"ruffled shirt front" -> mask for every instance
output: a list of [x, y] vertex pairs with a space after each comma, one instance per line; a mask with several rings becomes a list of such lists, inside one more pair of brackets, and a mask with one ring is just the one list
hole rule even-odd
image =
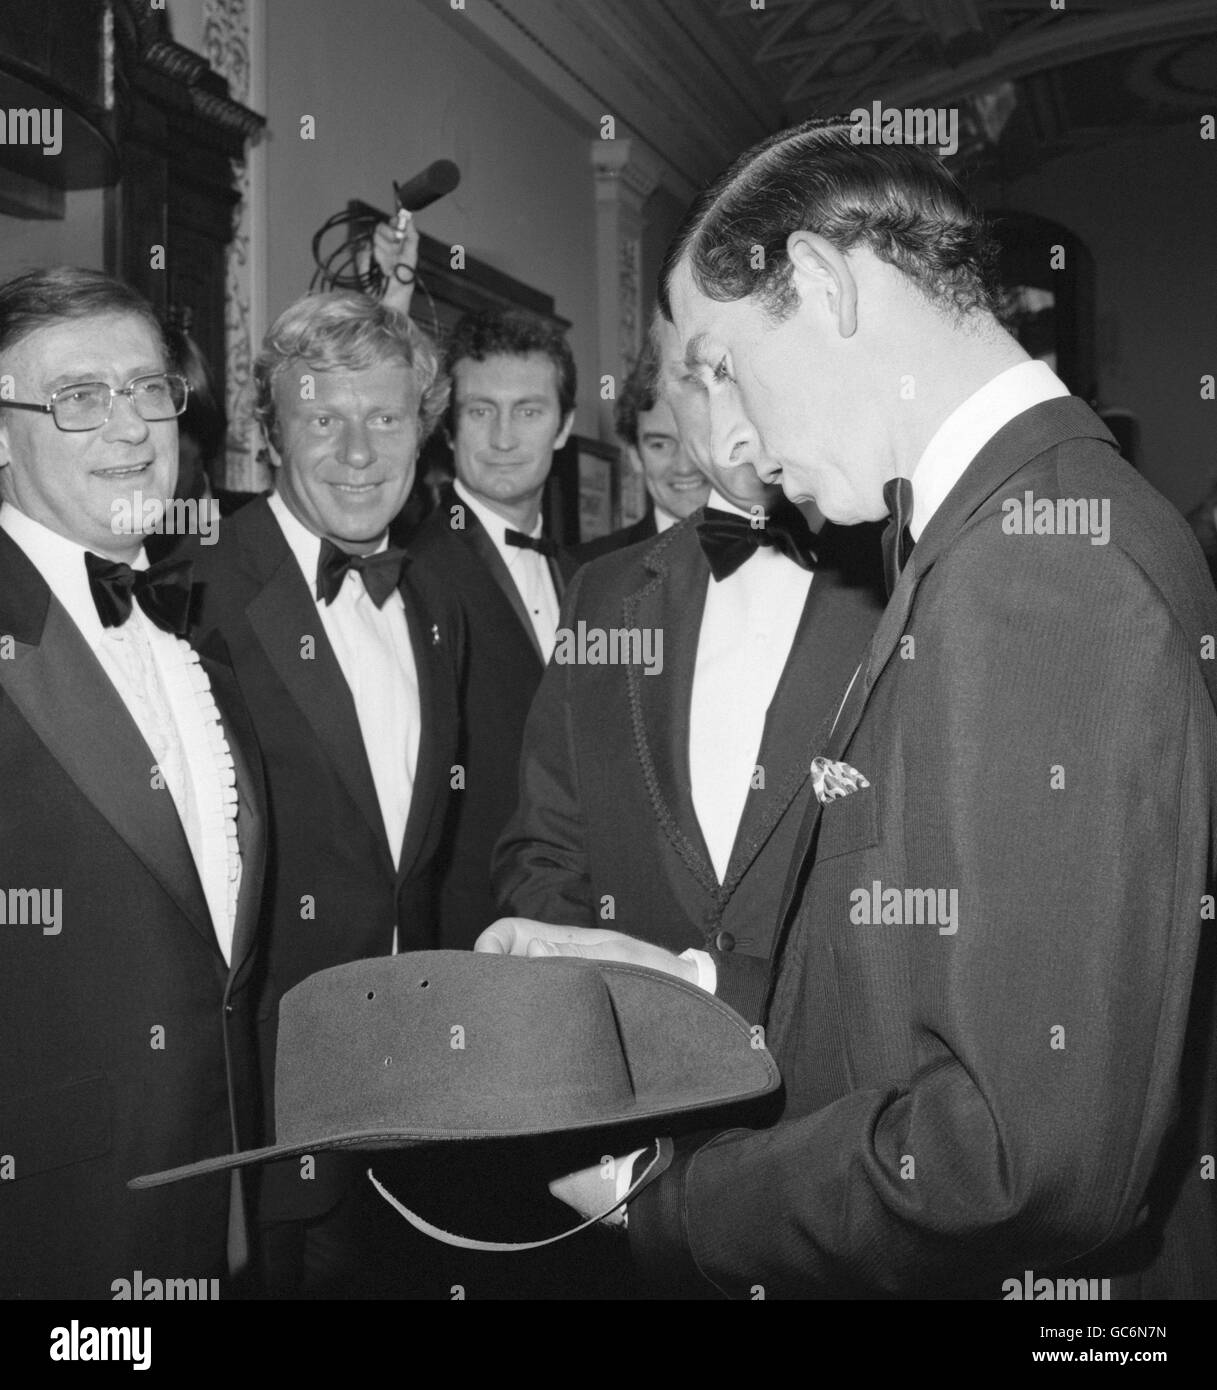
[[[234, 762], [211, 686], [197, 653], [187, 642], [155, 626], [136, 602], [122, 628], [104, 628], [96, 612], [84, 564], [85, 547], [57, 534], [6, 503], [0, 507], [0, 526], [34, 564], [89, 646], [132, 717], [155, 759], [147, 772], [150, 786], [168, 789], [192, 855], [221, 952], [229, 963], [242, 869], [238, 837], [238, 797]], [[147, 569], [147, 560], [142, 551], [132, 568]]]

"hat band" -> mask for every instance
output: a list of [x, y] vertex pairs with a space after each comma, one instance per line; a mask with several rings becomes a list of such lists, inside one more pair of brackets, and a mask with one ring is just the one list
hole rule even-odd
[[533, 1250], [562, 1241], [598, 1223], [632, 1200], [668, 1167], [673, 1157], [672, 1140], [664, 1138], [653, 1141], [656, 1151], [639, 1177], [635, 1179], [628, 1191], [610, 1207], [562, 1233], [542, 1240], [518, 1243], [490, 1242], [456, 1235], [433, 1225], [406, 1207], [384, 1187], [369, 1168], [367, 1175], [374, 1187], [389, 1204], [418, 1231], [438, 1241], [458, 1248], [483, 1252], [504, 1253]]

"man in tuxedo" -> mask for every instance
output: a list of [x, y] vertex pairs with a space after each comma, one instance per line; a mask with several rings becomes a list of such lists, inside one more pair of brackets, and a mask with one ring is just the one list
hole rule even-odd
[[455, 480], [411, 541], [414, 575], [425, 594], [455, 600], [465, 618], [467, 645], [461, 701], [462, 738], [449, 821], [444, 833], [439, 942], [444, 947], [467, 948], [495, 916], [489, 865], [495, 844], [514, 808], [519, 754], [526, 716], [554, 644], [561, 597], [577, 563], [543, 535], [541, 503], [555, 452], [566, 440], [573, 425], [576, 377], [570, 346], [560, 332], [535, 316], [513, 311], [475, 314], [460, 320], [446, 346], [445, 366], [453, 387], [447, 427], [455, 465]]
[[[1211, 1297], [1217, 1289], [1216, 1186], [1205, 1174], [1214, 1146], [1214, 939], [1211, 930], [1217, 779], [1217, 684], [1212, 649], [1217, 607], [1201, 556], [1182, 518], [1120, 458], [1104, 425], [999, 327], [982, 281], [983, 225], [937, 158], [915, 147], [859, 144], [846, 123], [809, 122], [746, 153], [693, 207], [668, 256], [663, 298], [706, 394], [718, 458], [756, 427], [772, 478], [843, 523], [891, 514], [886, 549], [893, 594], [832, 726], [817, 738], [816, 785], [786, 883], [773, 976], [760, 1017], [784, 1080], [784, 1112], [774, 1125], [680, 1144], [670, 1169], [629, 1207], [630, 1249], [663, 1287], [732, 1295], [1016, 1297], [1043, 1280], [1108, 1279], [1112, 1297]], [[695, 967], [646, 943], [514, 925], [488, 947], [630, 957], [693, 979]], [[712, 953], [718, 993], [748, 1009], [760, 968], [737, 953]], [[557, 1185], [576, 1208], [604, 1210], [604, 1182], [582, 1172]]]
[[497, 848], [494, 881], [501, 913], [557, 924], [613, 928], [678, 951], [715, 949], [765, 959], [769, 956], [781, 885], [808, 799], [813, 733], [829, 723], [883, 608], [878, 539], [870, 527], [849, 542], [874, 545], [872, 584], [841, 573], [835, 555], [848, 544], [829, 528], [824, 555], [801, 512], [755, 472], [762, 462], [755, 433], [740, 436], [731, 468], [711, 459], [705, 402], [685, 382], [675, 330], [663, 321], [654, 330], [652, 378], [665, 384], [652, 409], [706, 482], [710, 502], [650, 545], [619, 552], [578, 571], [562, 609], [562, 632], [628, 630], [662, 638], [661, 663], [613, 665], [564, 660], [562, 647], [546, 672], [529, 717], [521, 760], [519, 808]]
[[615, 407], [615, 425], [632, 471], [643, 480], [649, 500], [647, 514], [635, 524], [576, 546], [573, 553], [581, 563], [660, 535], [706, 504], [711, 485], [682, 441], [672, 409], [660, 388], [660, 362], [656, 336], [662, 332], [662, 320], [657, 312], [642, 353], [626, 380]]
[[[255, 366], [257, 410], [275, 460], [275, 489], [222, 523], [219, 544], [196, 549], [196, 573], [202, 592], [198, 621], [205, 651], [214, 640], [227, 646], [258, 733], [267, 768], [271, 821], [266, 966], [257, 1017], [266, 1094], [272, 1091], [279, 1000], [286, 991], [317, 970], [375, 955], [435, 945], [430, 865], [441, 831], [456, 742], [456, 665], [463, 642], [461, 613], [441, 595], [418, 597], [407, 553], [388, 545], [388, 527], [410, 489], [418, 447], [442, 410], [446, 394], [433, 351], [407, 320], [356, 293], [307, 296], [286, 309], [269, 331]], [[265, 1234], [267, 1281], [276, 1295], [367, 1292], [379, 1277], [375, 1232], [383, 1223], [357, 1164], [340, 1155], [318, 1155], [314, 1162], [271, 1165], [263, 1176], [259, 1215]]]
[[185, 382], [169, 373], [162, 333], [149, 305], [130, 288], [95, 271], [64, 268], [25, 273], [0, 290], [0, 829], [0, 1297], [110, 1299], [137, 1278], [212, 1280], [240, 1270], [248, 1250], [241, 1187], [223, 1176], [168, 1194], [128, 1191], [127, 1179], [160, 1167], [248, 1146], [258, 1127], [251, 977], [264, 858], [261, 772], [253, 738], [222, 652], [203, 662], [184, 640], [190, 594], [188, 566], [149, 569], [137, 528], [145, 501], [171, 498], [177, 472], [177, 418], [186, 402]]

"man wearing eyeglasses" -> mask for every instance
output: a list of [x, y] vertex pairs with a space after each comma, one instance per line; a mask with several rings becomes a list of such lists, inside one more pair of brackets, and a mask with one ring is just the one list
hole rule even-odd
[[27, 273], [0, 287], [0, 786], [0, 1298], [111, 1298], [136, 1279], [220, 1279], [245, 1262], [245, 1233], [240, 1188], [221, 1178], [166, 1197], [125, 1187], [149, 1166], [247, 1145], [255, 1128], [250, 978], [263, 868], [261, 768], [230, 670], [199, 658], [183, 638], [191, 594], [189, 565], [148, 566], [136, 522], [145, 505], [172, 498], [177, 472], [177, 421], [188, 392], [168, 368], [159, 326], [148, 304], [128, 287], [94, 271], [61, 268]]

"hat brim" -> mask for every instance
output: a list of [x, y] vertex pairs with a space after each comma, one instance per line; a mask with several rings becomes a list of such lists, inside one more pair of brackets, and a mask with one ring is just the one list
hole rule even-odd
[[595, 961], [610, 993], [634, 1086], [633, 1101], [610, 1110], [556, 1123], [544, 1120], [514, 1121], [508, 1115], [474, 1128], [414, 1127], [323, 1133], [304, 1141], [275, 1144], [206, 1159], [128, 1180], [128, 1188], [140, 1190], [266, 1162], [321, 1152], [401, 1149], [466, 1142], [509, 1141], [624, 1127], [654, 1120], [676, 1121], [762, 1098], [780, 1085], [779, 1069], [767, 1049], [758, 1043], [747, 1022], [720, 999], [682, 979], [649, 968], [612, 961]]

